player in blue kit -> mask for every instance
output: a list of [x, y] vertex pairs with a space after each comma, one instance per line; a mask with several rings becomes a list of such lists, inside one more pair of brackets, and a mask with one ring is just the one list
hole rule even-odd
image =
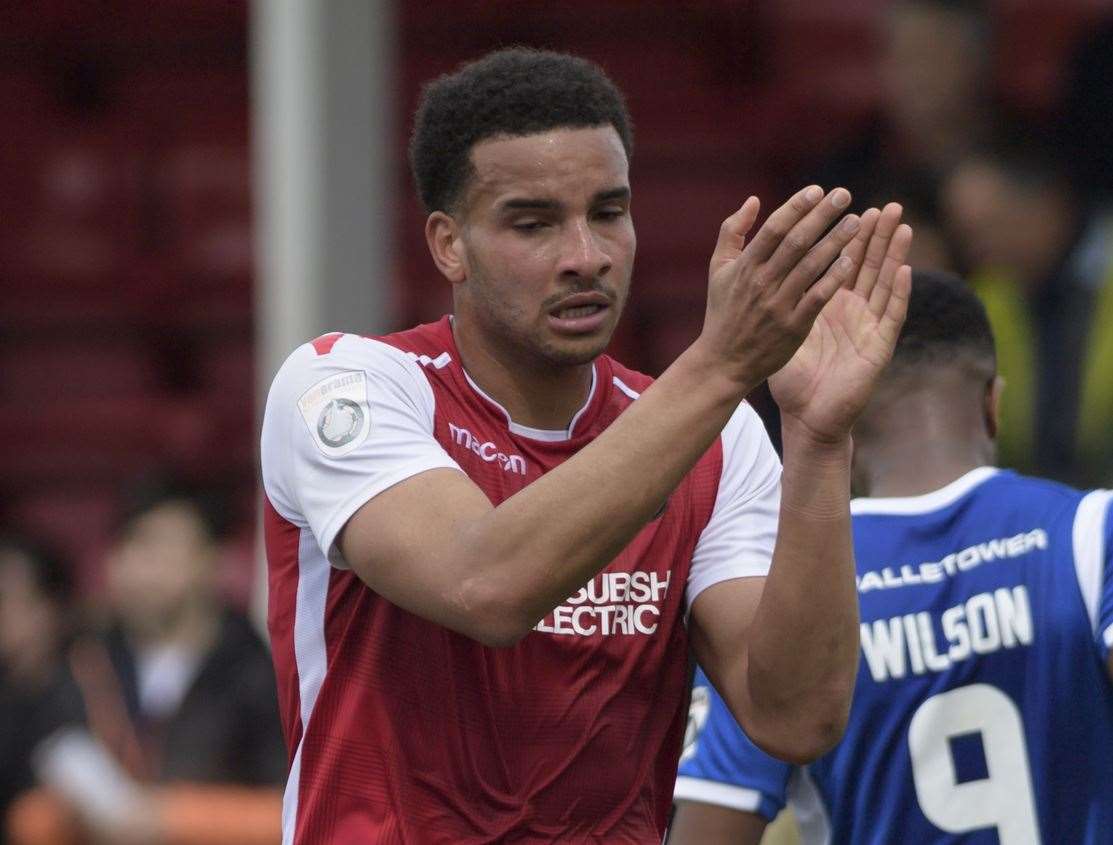
[[908, 315], [893, 360], [854, 431], [855, 486], [871, 496], [851, 502], [861, 612], [859, 672], [849, 726], [840, 745], [807, 768], [774, 761], [750, 742], [702, 673], [696, 678], [686, 744], [676, 788], [677, 807], [669, 845], [755, 842], [786, 801], [792, 805], [806, 842], [1112, 843], [1113, 834], [1113, 491], [1085, 492], [992, 467], [999, 390], [992, 334], [982, 305], [960, 280], [939, 273], [914, 272]]

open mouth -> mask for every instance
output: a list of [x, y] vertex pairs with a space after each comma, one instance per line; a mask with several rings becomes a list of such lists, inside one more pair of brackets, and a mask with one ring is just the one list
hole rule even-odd
[[599, 304], [588, 304], [571, 307], [566, 307], [558, 310], [554, 315], [559, 319], [565, 320], [570, 319], [576, 319], [590, 316], [600, 311], [604, 310], [606, 306]]
[[569, 335], [591, 334], [602, 329], [607, 324], [610, 301], [605, 295], [597, 292], [589, 292], [568, 296], [549, 311], [550, 326], [559, 333]]

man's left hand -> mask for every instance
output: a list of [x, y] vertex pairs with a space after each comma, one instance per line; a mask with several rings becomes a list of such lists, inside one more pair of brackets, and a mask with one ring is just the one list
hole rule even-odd
[[852, 285], [838, 291], [818, 316], [808, 336], [791, 360], [769, 380], [772, 394], [781, 411], [783, 425], [799, 428], [818, 442], [842, 443], [849, 435], [849, 431], [868, 400], [878, 377], [890, 360], [904, 320], [911, 289], [911, 268], [905, 264], [912, 238], [911, 226], [900, 223], [902, 207], [891, 202], [880, 212], [872, 208], [862, 215], [860, 230], [843, 252], [860, 267]]

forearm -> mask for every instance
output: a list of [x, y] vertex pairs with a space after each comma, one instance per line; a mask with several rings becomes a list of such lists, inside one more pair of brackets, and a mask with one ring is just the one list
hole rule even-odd
[[695, 801], [681, 800], [676, 802], [676, 809], [669, 831], [668, 842], [672, 845], [759, 845], [767, 825], [766, 820], [755, 812], [740, 811], [731, 807]]
[[696, 345], [688, 350], [635, 402], [590, 445], [470, 525], [458, 545], [461, 571], [469, 572], [470, 602], [483, 603], [491, 594], [509, 599], [526, 630], [611, 561], [658, 511], [665, 500], [719, 434], [750, 385], [722, 376]]
[[845, 723], [857, 669], [858, 649], [858, 610], [849, 509], [850, 440], [820, 445], [787, 422], [784, 429], [784, 467], [778, 538], [771, 567], [748, 640], [745, 680], [755, 730], [765, 724], [785, 725], [788, 732], [810, 727], [835, 742]]
[[160, 842], [164, 845], [266, 845], [281, 839], [282, 791], [277, 787], [252, 787], [229, 784], [206, 785], [198, 784], [181, 784], [155, 790], [155, 802]]

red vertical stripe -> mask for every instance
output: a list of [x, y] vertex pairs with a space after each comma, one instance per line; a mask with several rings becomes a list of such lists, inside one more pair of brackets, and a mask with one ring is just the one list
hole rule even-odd
[[288, 751], [290, 764], [302, 735], [300, 690], [294, 645], [294, 630], [299, 572], [299, 555], [300, 529], [280, 516], [268, 498], [264, 495], [264, 531], [268, 570], [268, 627], [278, 688], [280, 710]]

